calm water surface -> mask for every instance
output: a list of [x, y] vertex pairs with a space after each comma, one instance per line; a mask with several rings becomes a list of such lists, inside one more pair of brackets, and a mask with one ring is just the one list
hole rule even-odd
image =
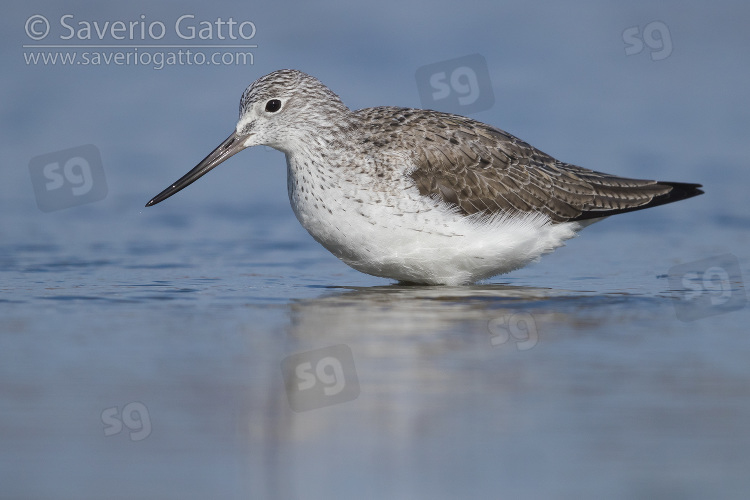
[[[473, 287], [404, 287], [351, 270], [324, 251], [298, 226], [288, 207], [197, 205], [188, 213], [166, 204], [155, 209], [100, 212], [82, 207], [54, 213], [52, 221], [30, 232], [25, 242], [0, 246], [2, 325], [0, 329], [0, 421], [3, 498], [622, 498], [737, 498], [749, 488], [750, 346], [747, 308], [688, 322], [678, 321], [668, 277], [672, 265], [719, 254], [744, 242], [736, 221], [713, 225], [695, 211], [698, 229], [712, 238], [696, 238], [683, 229], [680, 210], [625, 215], [594, 226], [536, 266]], [[353, 363], [342, 372], [324, 371], [319, 382], [335, 374], [359, 388], [349, 400], [298, 412], [292, 410], [281, 362], [289, 356], [338, 345], [349, 346]]]
[[[341, 2], [298, 2], [279, 11], [279, 2], [60, 2], [39, 0], [5, 4], [0, 22], [3, 51], [0, 192], [0, 499], [23, 499], [448, 499], [745, 499], [750, 491], [750, 322], [742, 277], [750, 277], [750, 221], [747, 198], [750, 125], [747, 2], [512, 2], [372, 2], [342, 9]], [[326, 252], [297, 224], [286, 199], [283, 155], [264, 147], [242, 152], [196, 184], [156, 207], [144, 209], [145, 202], [183, 174], [224, 139], [236, 123], [238, 99], [248, 83], [278, 68], [296, 68], [319, 77], [352, 108], [386, 105], [421, 107], [419, 69], [474, 53], [486, 60], [495, 105], [470, 116], [506, 130], [563, 161], [619, 175], [706, 184], [704, 197], [603, 220], [536, 265], [473, 287], [404, 287], [351, 270]], [[60, 17], [74, 15], [68, 22], [161, 21], [171, 33], [158, 44], [200, 43], [209, 57], [221, 40], [178, 40], [172, 29], [177, 19], [253, 21], [257, 29], [254, 65], [182, 65], [157, 70], [147, 65], [55, 66], [25, 64], [28, 18], [48, 17], [52, 32], [42, 43], [132, 43], [113, 39], [64, 40]], [[90, 204], [44, 213], [38, 208], [30, 168], [32, 158], [90, 144], [100, 152], [108, 193]]]

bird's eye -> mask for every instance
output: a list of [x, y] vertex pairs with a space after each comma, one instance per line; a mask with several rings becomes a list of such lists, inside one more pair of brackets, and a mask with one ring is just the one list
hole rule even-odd
[[272, 99], [267, 102], [265, 107], [265, 111], [273, 113], [274, 112], [278, 111], [281, 107], [281, 101], [277, 99]]

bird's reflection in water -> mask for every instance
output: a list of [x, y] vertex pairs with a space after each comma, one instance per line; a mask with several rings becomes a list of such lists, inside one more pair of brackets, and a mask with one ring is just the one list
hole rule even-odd
[[[334, 288], [319, 298], [294, 301], [290, 306], [285, 351], [290, 355], [345, 344], [353, 353], [353, 367], [341, 371], [330, 370], [316, 381], [334, 383], [333, 377], [351, 378], [353, 370], [360, 390], [355, 399], [303, 412], [291, 412], [284, 384], [274, 384], [276, 403], [267, 407], [265, 435], [269, 471], [275, 491], [294, 496], [289, 475], [322, 475], [332, 480], [333, 470], [377, 469], [372, 477], [389, 477], [423, 491], [427, 475], [450, 467], [451, 453], [479, 455], [497, 453], [487, 436], [514, 441], [513, 433], [539, 419], [549, 401], [561, 402], [554, 371], [560, 364], [555, 346], [595, 330], [608, 329], [643, 312], [645, 304], [661, 308], [663, 300], [656, 298], [501, 285], [462, 287], [430, 287], [394, 285], [368, 288]], [[435, 457], [435, 449], [444, 449], [445, 457]]]

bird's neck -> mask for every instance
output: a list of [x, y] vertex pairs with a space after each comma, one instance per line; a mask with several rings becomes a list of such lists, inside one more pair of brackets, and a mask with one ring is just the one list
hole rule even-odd
[[289, 157], [320, 159], [336, 157], [339, 153], [347, 150], [347, 146], [357, 134], [358, 128], [355, 118], [342, 117], [342, 119], [334, 121], [317, 120], [295, 130], [286, 136], [283, 144], [272, 145], [277, 149], [285, 153]]

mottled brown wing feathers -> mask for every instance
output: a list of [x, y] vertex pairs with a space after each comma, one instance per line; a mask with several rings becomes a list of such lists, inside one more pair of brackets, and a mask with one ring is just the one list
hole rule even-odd
[[416, 167], [409, 174], [422, 195], [437, 197], [455, 206], [464, 214], [506, 212], [542, 212], [555, 222], [575, 221], [601, 217], [650, 207], [701, 194], [700, 185], [621, 178], [560, 162], [513, 136], [502, 131], [463, 117], [431, 111], [415, 110], [399, 110], [395, 108], [373, 108], [400, 114], [399, 124], [404, 142], [400, 146], [413, 150]]

